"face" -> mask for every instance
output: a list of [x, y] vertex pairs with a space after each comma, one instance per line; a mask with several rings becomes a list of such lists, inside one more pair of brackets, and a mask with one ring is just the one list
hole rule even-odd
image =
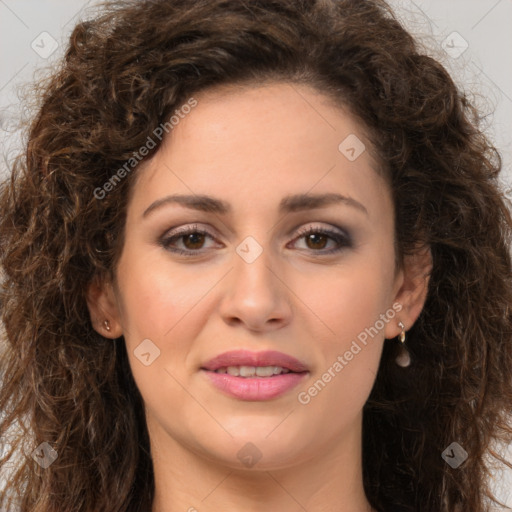
[[[99, 298], [119, 334], [124, 335], [134, 378], [144, 400], [151, 439], [184, 449], [230, 467], [242, 467], [244, 454], [260, 459], [258, 468], [284, 468], [342, 448], [356, 451], [363, 406], [375, 380], [384, 340], [400, 334], [399, 320], [411, 326], [413, 311], [401, 303], [405, 273], [395, 270], [393, 207], [390, 191], [368, 149], [370, 144], [356, 120], [313, 89], [279, 82], [271, 85], [213, 90], [194, 96], [197, 104], [175, 124], [156, 155], [139, 170], [127, 212], [125, 239], [112, 292], [102, 291]], [[214, 365], [208, 363], [228, 351], [245, 350]], [[212, 372], [214, 366], [233, 366], [228, 373]], [[251, 376], [252, 368], [239, 370], [240, 366], [260, 366], [259, 375]], [[301, 367], [290, 363], [290, 357], [301, 363]]]

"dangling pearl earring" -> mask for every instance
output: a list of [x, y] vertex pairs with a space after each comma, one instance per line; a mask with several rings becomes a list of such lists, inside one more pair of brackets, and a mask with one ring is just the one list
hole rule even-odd
[[410, 355], [408, 351], [405, 347], [405, 326], [401, 321], [397, 324], [401, 328], [401, 332], [399, 336], [400, 341], [402, 345], [401, 352], [396, 359], [396, 364], [402, 367], [408, 367], [411, 362]]
[[106, 331], [110, 332], [111, 329], [109, 320], [107, 319], [105, 320], [104, 321], [104, 326], [106, 330]]

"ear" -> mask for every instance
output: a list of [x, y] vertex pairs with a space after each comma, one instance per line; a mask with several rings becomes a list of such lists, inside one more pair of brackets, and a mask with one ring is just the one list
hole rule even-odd
[[397, 308], [396, 322], [391, 322], [386, 325], [385, 337], [389, 339], [396, 337], [401, 333], [401, 329], [398, 325], [399, 321], [403, 323], [406, 331], [410, 329], [421, 313], [427, 297], [431, 271], [432, 271], [433, 263], [430, 247], [425, 246], [421, 246], [413, 254], [404, 257], [403, 267], [398, 274], [395, 280], [395, 295], [393, 303], [401, 306], [401, 309]]
[[[93, 328], [104, 337], [113, 339], [118, 338], [123, 334], [118, 305], [111, 282], [105, 278], [96, 276], [87, 287], [86, 296], [86, 300], [90, 315]], [[108, 329], [105, 321], [108, 321]]]

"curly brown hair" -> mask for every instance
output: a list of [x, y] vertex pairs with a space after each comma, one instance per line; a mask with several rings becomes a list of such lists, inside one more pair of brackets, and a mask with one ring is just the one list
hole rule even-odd
[[[131, 373], [123, 337], [110, 344], [92, 328], [85, 295], [87, 285], [100, 276], [113, 276], [122, 247], [126, 208], [137, 171], [130, 173], [99, 200], [97, 191], [191, 95], [214, 85], [271, 81], [308, 84], [348, 109], [365, 125], [391, 189], [395, 207], [395, 239], [398, 264], [421, 243], [431, 247], [433, 266], [425, 308], [407, 336], [413, 365], [403, 369], [394, 363], [399, 343], [385, 343], [375, 384], [363, 411], [363, 481], [368, 500], [376, 509], [439, 512], [488, 510], [488, 453], [511, 467], [492, 447], [495, 442], [511, 443], [512, 363], [512, 291], [510, 246], [512, 229], [510, 207], [498, 185], [500, 155], [479, 129], [479, 115], [440, 63], [423, 53], [383, 0], [128, 0], [105, 3], [99, 16], [76, 25], [60, 68], [36, 90], [42, 104], [30, 127], [26, 151], [13, 166], [11, 178], [2, 185], [0, 200], [0, 261], [3, 274], [0, 302], [6, 345], [2, 361], [3, 382], [0, 395], [2, 437], [14, 426], [21, 428], [11, 441], [13, 451], [29, 438], [32, 443], [0, 497], [0, 508], [11, 510], [13, 493], [24, 512], [150, 511], [155, 485], [143, 403]], [[31, 460], [30, 449], [47, 440], [59, 456], [46, 470]], [[455, 440], [469, 453], [463, 465], [453, 470], [440, 455]], [[149, 159], [161, 146], [159, 141], [144, 161]]]

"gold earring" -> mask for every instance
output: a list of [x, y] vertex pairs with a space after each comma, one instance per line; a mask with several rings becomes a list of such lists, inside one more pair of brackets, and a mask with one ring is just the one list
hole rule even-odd
[[400, 336], [400, 341], [401, 343], [405, 343], [405, 325], [400, 321], [398, 324], [398, 325], [402, 330], [399, 336]]
[[396, 364], [402, 367], [407, 367], [411, 364], [411, 360], [409, 352], [405, 347], [405, 325], [401, 322], [399, 322], [398, 325], [401, 329], [401, 333], [400, 333], [399, 337], [401, 344], [401, 350], [399, 354], [396, 358]]
[[104, 326], [106, 330], [106, 331], [110, 332], [111, 329], [109, 320], [107, 319], [105, 320], [104, 321]]

